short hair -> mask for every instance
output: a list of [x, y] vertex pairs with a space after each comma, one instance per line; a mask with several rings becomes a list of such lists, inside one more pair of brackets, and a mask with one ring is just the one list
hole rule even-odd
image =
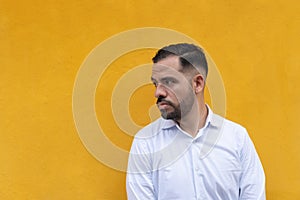
[[192, 68], [196, 69], [199, 73], [203, 75], [205, 79], [206, 79], [208, 72], [208, 66], [207, 62], [206, 57], [202, 48], [193, 44], [184, 43], [180, 43], [178, 44], [172, 44], [159, 49], [155, 56], [152, 59], [153, 63], [156, 63], [170, 56], [178, 56], [179, 58], [180, 63], [182, 67], [182, 71], [184, 72]]

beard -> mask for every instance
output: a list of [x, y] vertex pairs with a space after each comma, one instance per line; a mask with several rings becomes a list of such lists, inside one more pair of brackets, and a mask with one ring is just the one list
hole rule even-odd
[[191, 95], [181, 101], [178, 106], [173, 103], [170, 101], [166, 100], [162, 97], [159, 97], [157, 100], [156, 104], [158, 105], [158, 103], [162, 102], [168, 105], [174, 109], [171, 111], [170, 111], [166, 109], [160, 109], [161, 115], [164, 119], [170, 119], [175, 121], [179, 121], [179, 120], [190, 112], [193, 106], [195, 99], [194, 101], [194, 96]]
[[169, 119], [174, 120], [176, 121], [181, 119], [181, 112], [180, 105], [178, 106], [172, 105], [174, 104], [169, 104], [169, 107], [170, 105], [173, 109], [173, 111], [169, 112], [168, 110], [164, 109], [160, 109], [161, 115], [164, 119]]

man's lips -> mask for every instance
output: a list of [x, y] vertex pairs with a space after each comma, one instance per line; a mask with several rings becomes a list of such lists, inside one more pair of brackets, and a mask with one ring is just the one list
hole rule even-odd
[[165, 102], [159, 102], [158, 105], [169, 105], [169, 103]]
[[157, 103], [158, 107], [162, 107], [171, 106], [171, 104], [165, 101], [161, 101]]

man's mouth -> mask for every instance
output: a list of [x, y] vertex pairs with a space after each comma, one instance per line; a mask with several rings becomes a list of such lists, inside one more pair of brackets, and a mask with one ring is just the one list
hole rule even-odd
[[165, 101], [159, 101], [157, 104], [158, 108], [160, 109], [164, 109], [169, 106], [172, 106], [169, 102]]
[[160, 105], [158, 106], [163, 105], [169, 105], [169, 103], [167, 102], [161, 101], [160, 103], [159, 101], [157, 105]]

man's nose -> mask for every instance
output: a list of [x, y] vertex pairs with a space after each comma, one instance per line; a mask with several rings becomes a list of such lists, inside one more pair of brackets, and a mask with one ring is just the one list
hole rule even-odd
[[159, 84], [158, 83], [155, 91], [155, 96], [156, 98], [161, 97], [166, 97], [167, 93], [166, 89], [163, 85]]

